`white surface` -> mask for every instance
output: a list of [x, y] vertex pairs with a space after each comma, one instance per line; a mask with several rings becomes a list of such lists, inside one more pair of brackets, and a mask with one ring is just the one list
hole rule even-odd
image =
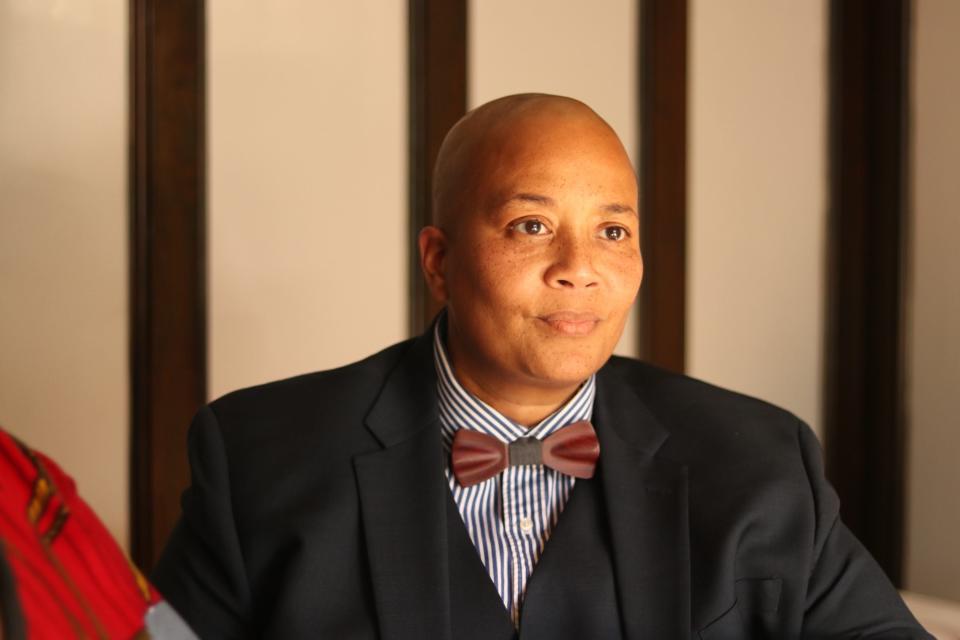
[[[472, 108], [495, 98], [517, 93], [538, 92], [570, 96], [588, 104], [615, 129], [636, 167], [638, 134], [636, 47], [636, 3], [632, 0], [605, 0], [596, 4], [574, 0], [469, 0], [468, 5], [468, 106]], [[636, 309], [629, 318], [616, 352], [622, 355], [635, 355], [637, 346]]]
[[938, 640], [960, 640], [960, 603], [950, 601], [910, 592], [900, 592], [908, 607], [920, 623]]
[[908, 369], [907, 402], [909, 420], [906, 583], [909, 589], [960, 601], [960, 416], [956, 402], [960, 381], [960, 264], [956, 248], [960, 235], [960, 181], [956, 170], [960, 152], [960, 78], [956, 71], [956, 61], [960, 59], [960, 43], [956, 36], [960, 27], [960, 4], [952, 0], [923, 0], [915, 4], [913, 151], [914, 174], [913, 195], [912, 268], [908, 286]]
[[209, 192], [210, 394], [213, 398], [235, 388], [354, 361], [406, 337], [407, 257], [414, 240], [407, 234], [406, 157], [406, 3], [402, 0], [363, 0], [335, 3], [294, 0], [275, 2], [215, 0], [208, 2]]
[[126, 547], [128, 486], [127, 179], [127, 3], [102, 0], [11, 0], [0, 3], [0, 425], [37, 449], [49, 454], [76, 480], [80, 491], [122, 546]]
[[782, 0], [694, 0], [690, 6], [690, 90], [687, 347], [689, 372], [708, 381], [768, 400], [796, 413], [819, 432], [821, 408], [827, 153], [826, 107], [827, 93], [826, 63], [827, 21], [825, 1], [793, 2]]

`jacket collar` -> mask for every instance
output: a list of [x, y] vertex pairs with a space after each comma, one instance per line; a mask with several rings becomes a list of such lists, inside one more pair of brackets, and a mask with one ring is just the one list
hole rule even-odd
[[[389, 373], [383, 386], [365, 418], [364, 423], [383, 447], [389, 448], [438, 423], [438, 407], [436, 389], [436, 373], [433, 363], [432, 325], [430, 329], [410, 342], [409, 346], [394, 369]], [[436, 432], [439, 438], [439, 426]]]

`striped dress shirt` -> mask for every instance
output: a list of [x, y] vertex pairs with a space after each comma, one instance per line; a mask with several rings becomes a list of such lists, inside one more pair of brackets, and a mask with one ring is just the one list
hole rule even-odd
[[[471, 540], [515, 625], [519, 628], [520, 610], [527, 582], [573, 489], [575, 479], [542, 465], [511, 466], [496, 476], [470, 487], [462, 487], [455, 478], [447, 455], [446, 474], [452, 494]], [[436, 322], [434, 334], [434, 360], [437, 371], [439, 408], [443, 444], [449, 455], [456, 430], [465, 428], [485, 433], [507, 443], [522, 437], [533, 436], [542, 440], [563, 426], [591, 417], [595, 393], [595, 377], [591, 376], [565, 405], [530, 429], [511, 421], [464, 389], [456, 379], [442, 339], [440, 322]]]

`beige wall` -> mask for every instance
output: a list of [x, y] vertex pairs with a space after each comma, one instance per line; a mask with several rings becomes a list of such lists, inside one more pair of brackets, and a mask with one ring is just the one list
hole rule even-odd
[[690, 7], [690, 86], [688, 268], [688, 370], [692, 375], [782, 405], [818, 429], [821, 409], [826, 183], [826, 74], [827, 18], [824, 1], [794, 2], [786, 0], [692, 0]]
[[[495, 98], [515, 93], [538, 92], [567, 95], [584, 101], [606, 119], [619, 135], [632, 159], [636, 160], [637, 136], [636, 71], [636, 2], [632, 0], [605, 0], [599, 4], [574, 0], [470, 0], [468, 23], [468, 103], [473, 107]], [[617, 349], [619, 354], [634, 355], [636, 350], [636, 318], [632, 313]]]
[[406, 230], [406, 3], [402, 0], [244, 2], [213, 0], [208, 5], [210, 390], [211, 398], [238, 387], [351, 362], [406, 337], [407, 253], [413, 242]]
[[126, 3], [91, 0], [68, 2], [12, 0], [0, 4], [0, 242], [0, 425], [55, 459], [77, 482], [80, 491], [123, 545], [127, 539], [128, 368], [126, 226]]
[[960, 237], [960, 181], [956, 170], [960, 156], [960, 79], [955, 68], [960, 56], [960, 4], [952, 0], [921, 0], [916, 3], [913, 72], [913, 191], [912, 268], [909, 281], [908, 332], [908, 404], [910, 432], [908, 472], [907, 586], [912, 590], [960, 601], [960, 417], [956, 401], [960, 380], [960, 271], [956, 246]]

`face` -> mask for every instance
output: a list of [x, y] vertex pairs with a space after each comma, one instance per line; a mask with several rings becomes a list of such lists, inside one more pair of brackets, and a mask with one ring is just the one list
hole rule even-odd
[[466, 365], [475, 377], [493, 377], [506, 383], [562, 387], [581, 382], [607, 361], [620, 336], [642, 278], [636, 179], [621, 144], [606, 126], [592, 117], [554, 117], [519, 124], [486, 145], [473, 169], [469, 194], [452, 230], [433, 230], [442, 246], [433, 291], [448, 304], [449, 342], [458, 366]]

